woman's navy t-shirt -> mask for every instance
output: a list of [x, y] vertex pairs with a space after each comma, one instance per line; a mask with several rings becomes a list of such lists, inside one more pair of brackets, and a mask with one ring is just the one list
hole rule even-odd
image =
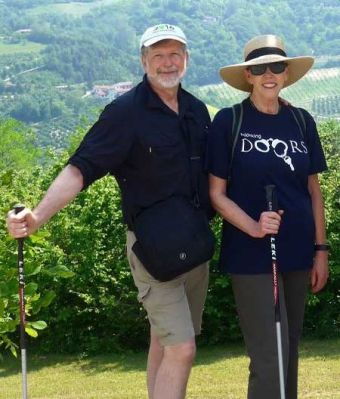
[[[227, 188], [228, 196], [255, 220], [259, 220], [260, 214], [267, 209], [264, 185], [275, 184], [278, 203], [278, 209], [284, 209], [280, 229], [276, 239], [277, 260], [279, 272], [292, 271], [308, 269], [312, 267], [314, 251], [315, 230], [311, 199], [308, 189], [308, 176], [327, 170], [326, 162], [314, 121], [308, 111], [302, 110], [306, 121], [306, 137], [302, 136], [299, 126], [288, 106], [282, 106], [278, 114], [274, 115], [259, 112], [247, 98], [243, 103], [244, 113], [240, 131], [233, 158], [230, 183]], [[223, 272], [242, 274], [254, 274], [271, 272], [271, 257], [269, 237], [253, 238], [224, 220], [220, 258], [220, 266]], [[225, 180], [228, 176], [229, 154], [227, 135], [231, 134], [232, 120], [232, 108], [225, 108], [218, 112], [214, 119], [208, 141], [208, 155], [207, 162], [209, 173]]]

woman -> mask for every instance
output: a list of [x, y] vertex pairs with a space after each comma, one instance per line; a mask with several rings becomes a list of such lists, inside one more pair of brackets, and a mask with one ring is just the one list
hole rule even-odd
[[[283, 358], [283, 370], [287, 399], [297, 398], [298, 343], [302, 329], [305, 301], [309, 279], [314, 293], [322, 289], [328, 279], [328, 247], [326, 243], [323, 203], [317, 174], [327, 168], [314, 120], [309, 113], [283, 104], [279, 100], [280, 90], [294, 83], [306, 74], [313, 64], [313, 57], [287, 57], [282, 39], [273, 35], [254, 37], [245, 46], [245, 61], [239, 64], [223, 67], [220, 71], [222, 79], [232, 86], [251, 94], [242, 103], [243, 114], [238, 136], [232, 153], [229, 136], [231, 134], [234, 115], [231, 108], [222, 109], [215, 117], [209, 139], [208, 154], [208, 166], [210, 174], [210, 192], [212, 203], [224, 220], [220, 259], [220, 266], [223, 272], [230, 273], [238, 314], [250, 361], [248, 399], [276, 399], [280, 397], [277, 345], [274, 315], [272, 265], [270, 242], [270, 235], [275, 234], [279, 281]], [[278, 212], [268, 211], [264, 186], [274, 184], [279, 208]], [[296, 116], [300, 112], [302, 123]]]

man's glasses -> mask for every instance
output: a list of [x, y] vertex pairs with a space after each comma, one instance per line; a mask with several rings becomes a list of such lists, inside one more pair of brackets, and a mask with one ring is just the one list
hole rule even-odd
[[277, 74], [283, 73], [287, 67], [287, 63], [283, 62], [276, 62], [272, 63], [255, 65], [248, 66], [247, 68], [251, 73], [253, 75], [263, 75], [268, 67], [272, 73]]

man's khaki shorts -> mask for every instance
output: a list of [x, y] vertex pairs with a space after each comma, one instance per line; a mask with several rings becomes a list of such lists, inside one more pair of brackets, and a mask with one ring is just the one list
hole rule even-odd
[[127, 236], [127, 254], [133, 278], [138, 291], [138, 299], [143, 305], [147, 312], [152, 331], [159, 339], [160, 343], [165, 346], [179, 344], [199, 334], [201, 330], [202, 315], [208, 287], [209, 271], [208, 262], [201, 265], [188, 272], [181, 275], [170, 281], [165, 282], [161, 282], [152, 277], [147, 271], [131, 249], [136, 239], [133, 232], [128, 231]]

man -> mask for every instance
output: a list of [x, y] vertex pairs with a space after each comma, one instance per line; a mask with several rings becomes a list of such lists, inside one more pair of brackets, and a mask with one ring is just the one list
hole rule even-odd
[[[200, 333], [202, 314], [208, 283], [208, 264], [202, 264], [170, 281], [162, 283], [152, 278], [131, 249], [136, 239], [133, 230], [133, 218], [143, 209], [174, 195], [182, 195], [190, 198], [192, 189], [187, 150], [183, 134], [188, 125], [193, 126], [203, 154], [206, 136], [210, 121], [206, 107], [203, 103], [181, 88], [180, 82], [186, 72], [188, 57], [186, 46], [187, 40], [181, 29], [173, 25], [163, 24], [146, 29], [140, 41], [141, 59], [145, 74], [142, 82], [129, 92], [109, 104], [85, 137], [79, 147], [66, 166], [49, 188], [45, 196], [34, 210], [25, 209], [17, 215], [9, 211], [7, 222], [10, 234], [14, 237], [25, 237], [35, 231], [95, 180], [109, 173], [113, 174], [121, 188], [123, 215], [128, 227], [127, 240], [128, 257], [133, 277], [138, 290], [138, 297], [148, 313], [151, 335], [147, 369], [147, 384], [150, 399], [181, 399], [185, 397], [187, 383], [195, 354], [195, 335]], [[200, 175], [200, 202], [208, 208], [208, 197], [207, 180], [201, 164]]]

